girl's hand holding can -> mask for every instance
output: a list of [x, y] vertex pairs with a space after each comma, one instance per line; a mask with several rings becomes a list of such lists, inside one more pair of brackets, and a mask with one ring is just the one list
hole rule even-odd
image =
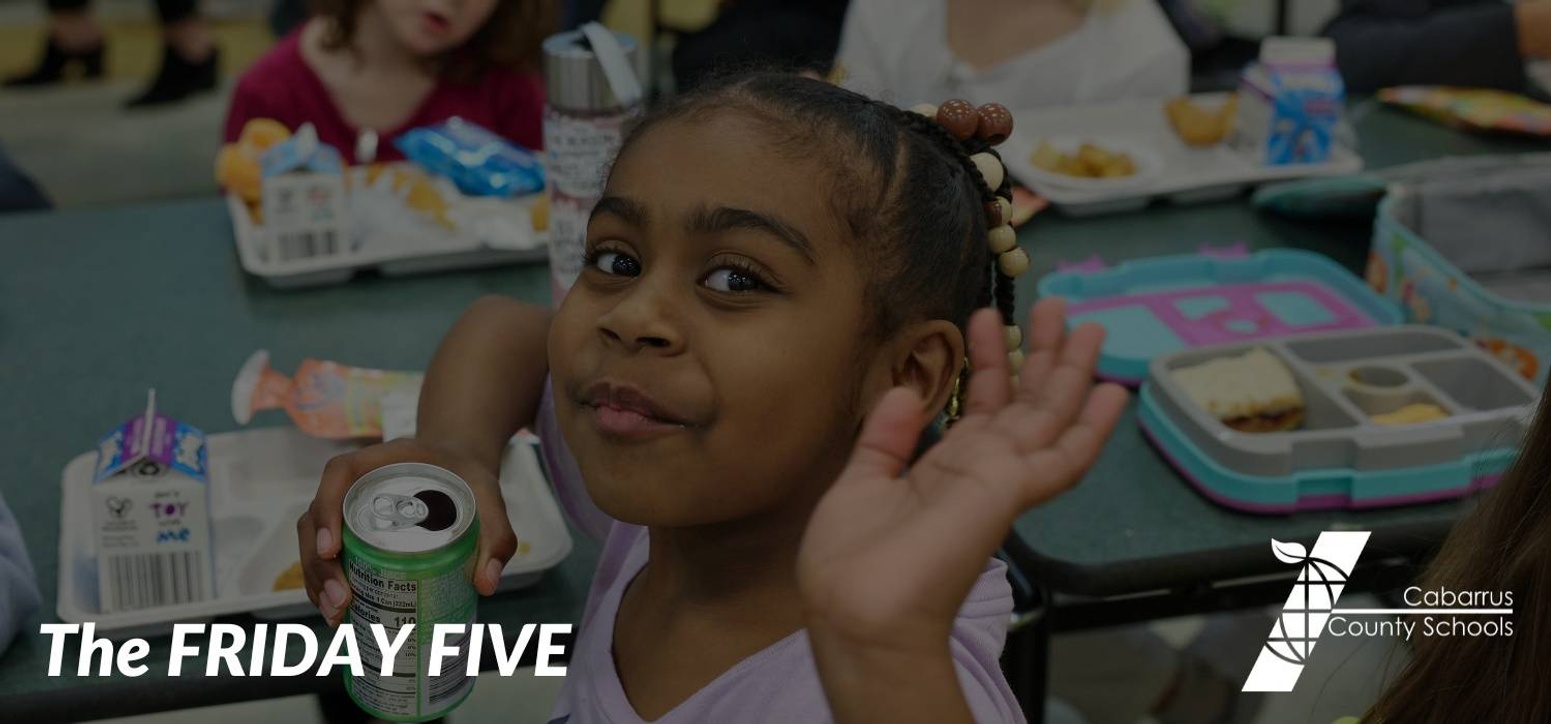
[[343, 502], [350, 487], [364, 475], [385, 465], [408, 462], [426, 463], [444, 468], [463, 478], [473, 490], [480, 524], [473, 583], [480, 594], [489, 595], [495, 591], [506, 563], [516, 550], [517, 540], [506, 515], [497, 472], [467, 456], [415, 439], [399, 439], [335, 457], [325, 466], [315, 499], [297, 522], [298, 544], [307, 594], [332, 627], [339, 624], [350, 603], [351, 592], [339, 559], [343, 537]]

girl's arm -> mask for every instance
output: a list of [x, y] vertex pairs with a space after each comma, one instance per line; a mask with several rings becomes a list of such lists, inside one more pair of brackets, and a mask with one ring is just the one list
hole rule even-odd
[[548, 311], [493, 295], [476, 301], [445, 337], [426, 374], [419, 404], [416, 437], [376, 445], [336, 457], [325, 467], [315, 499], [297, 523], [299, 549], [308, 596], [332, 625], [341, 620], [352, 596], [338, 559], [342, 537], [342, 501], [352, 482], [375, 468], [396, 462], [424, 462], [444, 467], [466, 480], [473, 490], [481, 523], [474, 578], [477, 589], [487, 595], [494, 592], [505, 564], [516, 551], [517, 541], [506, 514], [497, 476], [504, 447], [517, 430], [532, 423], [542, 397], [547, 368]]
[[498, 470], [506, 444], [519, 429], [533, 426], [548, 372], [547, 338], [551, 315], [547, 310], [497, 295], [477, 299], [444, 338], [426, 373], [418, 411], [416, 439], [434, 446], [467, 456], [493, 472]]
[[1053, 297], [1035, 305], [1029, 336], [1030, 346], [1016, 389], [1012, 389], [999, 316], [986, 309], [974, 315], [969, 330], [972, 373], [968, 383], [963, 417], [919, 460], [908, 462], [925, 423], [922, 399], [907, 388], [886, 393], [866, 420], [849, 464], [816, 507], [799, 551], [798, 578], [816, 665], [836, 722], [972, 722], [969, 700], [982, 700], [988, 692], [963, 690], [948, 647], [956, 617], [984, 567], [1021, 512], [1051, 499], [1076, 483], [1093, 463], [1127, 403], [1126, 391], [1111, 384], [1093, 386], [1093, 374], [1104, 331], [1090, 324], [1065, 334], [1064, 302]]

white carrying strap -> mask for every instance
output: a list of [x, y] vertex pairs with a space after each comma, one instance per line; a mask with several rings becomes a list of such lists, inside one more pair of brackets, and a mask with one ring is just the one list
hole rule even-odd
[[623, 49], [614, 35], [598, 22], [589, 22], [581, 28], [596, 56], [613, 93], [621, 106], [630, 107], [642, 101], [643, 93], [641, 85]]

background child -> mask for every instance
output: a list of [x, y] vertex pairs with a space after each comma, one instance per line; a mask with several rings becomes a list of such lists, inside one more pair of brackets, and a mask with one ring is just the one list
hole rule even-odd
[[0, 654], [5, 651], [25, 621], [40, 604], [40, 596], [34, 574], [18, 523], [5, 504], [4, 499], [0, 497]]
[[1132, 98], [1164, 98], [1183, 94], [1188, 90], [1190, 63], [1186, 49], [1155, 0], [852, 0], [837, 59], [847, 88], [903, 105], [961, 96], [976, 104], [996, 100], [1016, 110], [1093, 103]]
[[405, 131], [458, 116], [487, 128], [529, 149], [542, 148], [543, 87], [537, 71], [540, 43], [553, 28], [551, 0], [319, 0], [318, 15], [278, 43], [244, 74], [237, 85], [225, 125], [225, 142], [235, 142], [249, 118], [272, 118], [294, 130], [308, 121], [315, 126], [320, 141], [336, 147], [350, 163], [362, 162], [357, 153], [363, 150], [380, 162], [403, 158], [391, 141]]
[[[555, 316], [505, 299], [483, 299], [449, 333], [427, 372], [416, 438], [370, 448], [332, 461], [298, 530], [309, 594], [331, 621], [340, 621], [350, 597], [338, 560], [342, 495], [359, 474], [390, 461], [421, 460], [450, 467], [472, 483], [484, 523], [475, 584], [488, 594], [515, 546], [495, 481], [501, 450], [518, 427], [535, 424], [560, 497], [575, 512], [577, 480], [611, 523], [555, 716], [574, 724], [601, 721], [888, 721], [903, 713], [948, 721], [1018, 721], [1022, 717], [997, 664], [1013, 604], [1003, 565], [989, 557], [1018, 513], [1072, 485], [1096, 456], [1127, 399], [1121, 388], [1091, 385], [1102, 330], [1086, 325], [1066, 337], [1060, 301], [1036, 307], [1026, 363], [1013, 317], [1012, 277], [1027, 268], [1027, 257], [1010, 245], [1004, 173], [977, 138], [962, 143], [934, 121], [798, 76], [756, 75], [685, 96], [636, 129], [619, 154], [589, 226], [585, 269]], [[920, 430], [954, 399], [961, 421], [901, 479], [901, 470]], [[973, 134], [1000, 115], [962, 103], [952, 107]], [[976, 372], [959, 393], [967, 352]], [[1014, 395], [1008, 367], [1021, 370]]]
[[1484, 496], [1479, 507], [1455, 527], [1418, 585], [1427, 590], [1513, 592], [1512, 636], [1417, 636], [1412, 642], [1412, 660], [1363, 719], [1375, 723], [1403, 722], [1425, 724], [1467, 721], [1496, 722], [1551, 722], [1551, 687], [1547, 686], [1551, 647], [1551, 485], [1551, 396], [1542, 396], [1536, 420], [1526, 436], [1518, 459], [1496, 488]]

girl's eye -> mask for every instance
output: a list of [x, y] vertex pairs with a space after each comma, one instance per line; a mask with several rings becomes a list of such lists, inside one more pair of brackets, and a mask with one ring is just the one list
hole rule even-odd
[[639, 276], [641, 270], [639, 262], [630, 256], [614, 251], [601, 251], [594, 254], [591, 265], [607, 274], [631, 277]]
[[705, 279], [704, 284], [713, 290], [725, 292], [750, 292], [768, 288], [765, 284], [751, 272], [732, 267], [722, 267], [714, 271]]

